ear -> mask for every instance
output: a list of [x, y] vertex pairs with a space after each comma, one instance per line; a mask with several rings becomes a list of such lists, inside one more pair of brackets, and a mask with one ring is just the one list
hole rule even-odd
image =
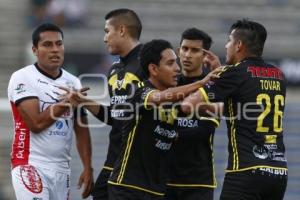
[[34, 46], [32, 46], [32, 50], [34, 55], [37, 56], [38, 54], [37, 48]]
[[151, 62], [148, 66], [149, 76], [157, 76], [158, 74], [158, 66], [152, 63]]
[[240, 40], [238, 40], [237, 43], [236, 51], [239, 52], [241, 51], [244, 46], [243, 42]]
[[122, 38], [124, 36], [126, 31], [126, 27], [124, 25], [120, 25], [119, 28], [120, 34]]

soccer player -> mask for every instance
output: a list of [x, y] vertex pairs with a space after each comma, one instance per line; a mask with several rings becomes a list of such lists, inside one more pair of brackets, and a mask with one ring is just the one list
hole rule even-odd
[[85, 113], [78, 113], [68, 106], [64, 102], [59, 100], [64, 91], [58, 88], [63, 86], [80, 90], [81, 86], [79, 79], [62, 69], [62, 64], [64, 60], [64, 52], [63, 33], [60, 28], [52, 24], [43, 24], [36, 28], [32, 35], [32, 39], [33, 45], [32, 49], [37, 59], [36, 63], [25, 67], [13, 73], [9, 82], [8, 91], [8, 97], [11, 104], [14, 122], [14, 138], [12, 146], [11, 161], [12, 169], [11, 173], [13, 186], [18, 200], [38, 199], [49, 200], [64, 200], [69, 198], [70, 190], [70, 152], [72, 144], [73, 129], [75, 133], [77, 142], [77, 148], [84, 168], [78, 183], [80, 187], [84, 184], [84, 189], [82, 195], [83, 198], [89, 197], [93, 184], [90, 135], [88, 128], [79, 125], [77, 118], [81, 117], [82, 122], [87, 123], [87, 119]]
[[[281, 70], [277, 67], [264, 61], [261, 56], [263, 52], [264, 44], [267, 37], [267, 32], [264, 26], [256, 22], [248, 20], [239, 20], [231, 26], [228, 41], [226, 45], [226, 66], [218, 79], [212, 83], [200, 88], [198, 92], [192, 97], [186, 98], [182, 105], [183, 111], [187, 113], [191, 112], [191, 105], [195, 106], [201, 102], [224, 102], [225, 108], [225, 116], [227, 119], [228, 135], [229, 141], [228, 148], [229, 152], [228, 165], [220, 198], [221, 200], [246, 199], [282, 200], [286, 189], [287, 181], [287, 161], [285, 155], [285, 147], [283, 141], [283, 119], [286, 91], [286, 83], [284, 75]], [[215, 56], [211, 53], [210, 57], [213, 61]]]
[[[213, 193], [217, 183], [216, 183], [213, 160], [213, 140], [215, 129], [215, 127], [219, 126], [219, 121], [216, 119], [197, 116], [190, 118], [186, 117], [182, 112], [176, 120], [179, 136], [175, 142], [172, 151], [170, 170], [170, 174], [167, 186], [166, 200], [213, 200]], [[202, 50], [204, 49], [208, 50], [212, 43], [211, 37], [206, 33], [196, 28], [189, 28], [182, 33], [178, 55], [182, 69], [182, 73], [179, 79], [179, 85], [186, 85], [205, 78], [204, 65], [205, 52]]]
[[174, 103], [182, 99], [192, 92], [197, 90], [197, 86], [205, 84], [210, 78], [214, 78], [217, 71], [211, 73], [203, 79], [187, 85], [176, 87], [178, 74], [180, 69], [176, 61], [176, 55], [170, 43], [164, 40], [153, 40], [143, 46], [140, 53], [140, 59], [141, 65], [149, 78], [143, 83], [138, 84], [134, 94], [128, 101], [132, 106], [133, 111], [130, 119], [124, 122], [122, 129], [123, 138], [120, 153], [114, 165], [114, 169], [109, 180], [109, 200], [127, 200], [162, 199], [165, 192], [168, 170], [172, 166], [168, 166], [169, 154], [173, 141], [177, 136], [176, 126], [173, 122], [177, 115], [177, 108], [170, 106]]
[[[108, 52], [112, 55], [120, 55], [120, 60], [114, 63], [110, 69], [108, 75], [108, 85], [110, 97], [110, 107], [108, 108], [104, 106], [93, 103], [85, 108], [93, 113], [96, 117], [102, 121], [106, 121], [112, 128], [109, 134], [109, 144], [107, 157], [102, 170], [99, 175], [92, 193], [94, 200], [108, 200], [107, 187], [107, 181], [112, 171], [116, 159], [120, 151], [122, 137], [121, 134], [121, 127], [123, 122], [126, 118], [126, 114], [124, 110], [124, 105], [129, 97], [132, 95], [131, 85], [142, 81], [145, 77], [138, 61], [138, 53], [142, 45], [140, 44], [139, 40], [142, 29], [142, 24], [137, 14], [133, 10], [127, 9], [117, 9], [109, 12], [105, 17], [105, 25], [104, 29], [105, 33], [104, 39]], [[108, 120], [106, 115], [107, 111], [109, 113]]]

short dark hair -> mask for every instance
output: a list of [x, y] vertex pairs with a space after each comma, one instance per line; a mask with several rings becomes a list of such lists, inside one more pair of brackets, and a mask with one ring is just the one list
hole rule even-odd
[[40, 35], [41, 33], [49, 31], [58, 32], [61, 34], [61, 35], [63, 39], [63, 33], [61, 29], [57, 26], [55, 24], [49, 23], [44, 23], [42, 24], [35, 29], [32, 34], [32, 42], [35, 47], [39, 46], [38, 45], [39, 39], [40, 41]]
[[264, 26], [256, 22], [248, 20], [249, 19], [241, 19], [243, 20], [238, 20], [232, 25], [230, 29], [230, 34], [234, 29], [236, 30], [233, 35], [234, 39], [240, 40], [245, 44], [249, 52], [250, 53], [259, 56], [261, 56], [263, 52], [264, 44], [266, 40], [267, 36], [267, 32]]
[[141, 49], [139, 53], [139, 58], [140, 64], [147, 77], [149, 77], [149, 72], [148, 67], [150, 63], [158, 65], [162, 57], [162, 52], [166, 49], [173, 49], [172, 45], [168, 41], [161, 39], [154, 39], [149, 42], [145, 43]]
[[194, 27], [193, 28], [189, 28], [187, 29], [182, 33], [181, 38], [180, 45], [181, 45], [183, 40], [185, 39], [190, 40], [201, 40], [203, 43], [203, 48], [207, 50], [209, 50], [213, 42], [211, 37], [205, 32]]
[[132, 10], [125, 8], [121, 8], [119, 9], [113, 10], [106, 14], [105, 19], [106, 20], [112, 19], [113, 17], [112, 24], [115, 26], [122, 24], [126, 26], [128, 28], [130, 36], [135, 39], [139, 41], [142, 29], [142, 24], [137, 14]]

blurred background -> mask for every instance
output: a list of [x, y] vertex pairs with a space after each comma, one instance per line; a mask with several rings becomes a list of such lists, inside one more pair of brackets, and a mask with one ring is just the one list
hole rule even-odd
[[[177, 48], [181, 34], [186, 28], [196, 27], [209, 33], [214, 41], [211, 49], [223, 59], [225, 52], [224, 46], [227, 39], [227, 34], [231, 24], [238, 19], [247, 18], [263, 23], [268, 31], [268, 38], [265, 45], [264, 58], [269, 61], [281, 67], [289, 83], [284, 120], [285, 139], [289, 168], [289, 180], [285, 200], [300, 200], [300, 161], [299, 157], [300, 149], [300, 86], [300, 42], [299, 38], [300, 32], [300, 0], [161, 0], [116, 0], [112, 1], [96, 0], [0, 0], [0, 125], [1, 129], [0, 136], [0, 200], [8, 200], [15, 199], [10, 177], [10, 153], [13, 134], [13, 124], [6, 92], [8, 81], [12, 72], [36, 61], [31, 52], [31, 33], [36, 26], [45, 21], [52, 22], [62, 27], [65, 37], [65, 48], [66, 52], [65, 63], [66, 69], [77, 76], [86, 73], [106, 74], [112, 62], [117, 58], [107, 55], [103, 41], [104, 31], [104, 15], [112, 9], [123, 8], [129, 8], [135, 10], [140, 17], [143, 25], [141, 41], [145, 42], [155, 38], [167, 39]], [[227, 139], [225, 122], [216, 130], [215, 145], [215, 160], [218, 185], [215, 194], [215, 199], [219, 199], [227, 158]], [[91, 128], [93, 147], [93, 161], [95, 180], [105, 159], [108, 142], [108, 134], [110, 127], [103, 126]], [[82, 168], [76, 148], [73, 148], [71, 187], [71, 200], [77, 200], [81, 199], [80, 191], [75, 187]], [[95, 94], [104, 93], [103, 78], [91, 81], [87, 80], [84, 84], [92, 87], [91, 91]], [[90, 122], [94, 125], [99, 125], [99, 122], [91, 117]], [[97, 100], [107, 103], [107, 97]]]

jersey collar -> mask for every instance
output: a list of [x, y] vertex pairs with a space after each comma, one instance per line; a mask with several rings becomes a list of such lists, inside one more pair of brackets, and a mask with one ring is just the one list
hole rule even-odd
[[123, 63], [128, 63], [133, 57], [135, 60], [139, 51], [142, 46], [142, 44], [140, 44], [138, 45], [131, 50], [125, 57], [120, 57], [120, 61]]
[[62, 71], [60, 68], [60, 71], [58, 75], [59, 76], [54, 77], [49, 74], [41, 69], [36, 62], [34, 65], [39, 72], [45, 76], [53, 80], [55, 80], [61, 77], [62, 75]]

